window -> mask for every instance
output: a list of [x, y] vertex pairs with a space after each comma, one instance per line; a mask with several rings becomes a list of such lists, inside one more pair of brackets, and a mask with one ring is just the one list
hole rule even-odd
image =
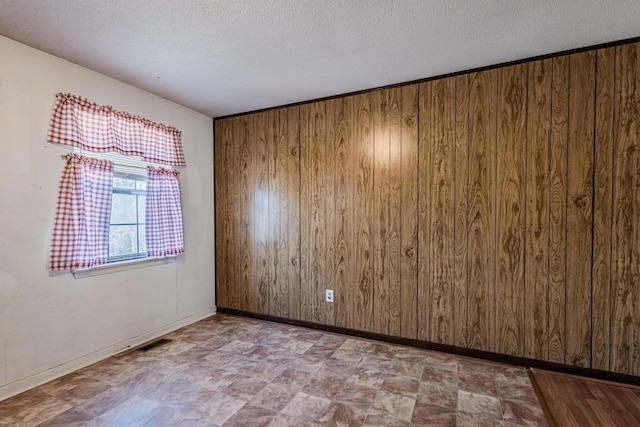
[[110, 220], [109, 221], [107, 263], [139, 259], [147, 257], [146, 221], [148, 166], [159, 167], [159, 165], [149, 163], [136, 156], [125, 156], [118, 153], [94, 153], [77, 149], [73, 151], [79, 155], [113, 162], [113, 171]]
[[182, 151], [180, 130], [115, 110], [109, 106], [101, 106], [74, 95], [58, 93], [50, 122], [47, 141], [73, 148], [75, 152], [63, 156], [67, 161], [61, 176], [49, 256], [49, 270], [86, 270], [108, 263], [141, 258], [164, 258], [178, 256], [184, 252], [181, 199], [178, 172], [173, 167], [186, 165]]
[[145, 227], [146, 205], [146, 176], [138, 175], [130, 175], [122, 173], [114, 172], [112, 202], [109, 229], [109, 239], [108, 262], [113, 262], [146, 257], [146, 238]]

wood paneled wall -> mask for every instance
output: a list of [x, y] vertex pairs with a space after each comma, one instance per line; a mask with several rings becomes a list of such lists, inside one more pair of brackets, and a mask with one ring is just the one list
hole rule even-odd
[[[218, 306], [222, 307], [470, 348], [640, 376], [640, 44], [636, 43], [561, 56], [361, 94], [223, 119], [215, 121], [216, 261]], [[334, 289], [335, 303], [325, 303], [325, 289]]]

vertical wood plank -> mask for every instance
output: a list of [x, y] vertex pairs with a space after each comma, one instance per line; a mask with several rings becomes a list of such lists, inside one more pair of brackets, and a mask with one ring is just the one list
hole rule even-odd
[[567, 158], [568, 120], [569, 71], [567, 56], [553, 58], [551, 129], [550, 211], [549, 224], [550, 235], [549, 252], [550, 259], [549, 264], [549, 361], [563, 363], [566, 343], [565, 320], [566, 258], [566, 240]]
[[251, 311], [259, 313], [268, 313], [270, 292], [269, 286], [270, 282], [270, 235], [271, 237], [269, 218], [269, 142], [271, 130], [269, 118], [270, 111], [253, 115], [253, 132], [255, 140], [254, 148], [255, 188], [252, 193], [254, 234], [253, 239], [253, 265], [255, 274], [253, 284], [253, 301], [251, 307]]
[[278, 164], [279, 138], [279, 121], [278, 110], [269, 110], [264, 112], [265, 117], [264, 124], [266, 133], [268, 176], [267, 204], [268, 208], [268, 220], [267, 247], [268, 274], [267, 287], [269, 295], [266, 308], [266, 312], [271, 315], [279, 315], [282, 301], [281, 297], [282, 289], [286, 282], [280, 269], [279, 262], [281, 258], [280, 251], [285, 249], [281, 246], [280, 235], [280, 211], [281, 207], [280, 194], [280, 176]]
[[401, 156], [401, 89], [392, 87], [389, 92], [389, 215], [389, 334], [395, 336], [401, 336], [402, 324], [401, 273], [400, 269], [401, 261], [401, 248], [400, 244], [401, 234], [401, 177], [402, 173]]
[[[635, 144], [633, 154], [634, 154], [633, 163], [635, 167], [634, 180], [631, 186], [631, 191], [634, 195], [634, 205], [636, 221], [631, 223], [633, 234], [632, 245], [633, 275], [635, 279], [636, 287], [632, 288], [636, 308], [640, 306], [640, 293], [636, 285], [640, 282], [640, 228], [638, 220], [640, 213], [640, 154], [638, 148], [638, 135], [640, 135], [640, 66], [639, 62], [640, 54], [640, 43], [635, 43], [627, 48], [631, 53], [629, 54], [633, 59], [629, 62], [634, 65], [629, 67], [631, 71], [628, 78], [630, 79], [629, 96], [630, 96], [629, 105], [631, 107], [635, 105], [634, 109], [630, 108], [629, 135], [636, 135]], [[637, 310], [634, 319], [633, 330], [635, 346], [633, 350], [633, 365], [628, 368], [628, 372], [636, 376], [640, 375], [640, 326], [640, 316], [637, 316]]]
[[374, 160], [373, 127], [371, 109], [371, 94], [363, 94], [355, 97], [356, 106], [355, 119], [356, 125], [355, 129], [356, 193], [355, 222], [357, 230], [356, 241], [356, 278], [357, 288], [355, 294], [355, 314], [354, 325], [356, 329], [370, 331], [373, 327], [373, 255], [371, 214], [373, 206], [373, 170]]
[[238, 291], [233, 293], [234, 306], [241, 310], [252, 310], [253, 292], [252, 284], [255, 280], [253, 265], [253, 216], [254, 208], [251, 197], [254, 191], [255, 179], [252, 153], [253, 149], [253, 124], [249, 117], [243, 116], [235, 119], [234, 129], [238, 139], [235, 144], [236, 172], [240, 177], [238, 185], [235, 189], [239, 195], [238, 209], [234, 214], [236, 231], [234, 235], [237, 239], [237, 254], [239, 264], [237, 269], [240, 273]]
[[230, 150], [227, 159], [231, 159], [227, 165], [229, 173], [232, 177], [229, 181], [227, 192], [231, 194], [230, 205], [235, 209], [230, 209], [228, 214], [230, 239], [234, 239], [228, 243], [232, 248], [228, 255], [230, 263], [226, 266], [228, 275], [233, 275], [233, 285], [229, 285], [229, 293], [227, 297], [228, 306], [234, 308], [239, 307], [237, 295], [237, 290], [242, 287], [242, 271], [240, 264], [242, 257], [241, 236], [238, 227], [236, 212], [242, 203], [243, 197], [240, 191], [240, 186], [242, 175], [239, 166], [240, 160], [240, 153], [241, 137], [238, 133], [239, 127], [239, 121], [237, 118], [229, 119], [228, 127], [232, 140], [228, 149]]
[[228, 164], [224, 167], [231, 178], [223, 184], [227, 187], [226, 192], [230, 197], [227, 218], [228, 241], [223, 247], [229, 251], [228, 254], [224, 254], [223, 261], [225, 260], [229, 262], [225, 268], [225, 274], [227, 280], [232, 279], [232, 282], [226, 285], [228, 294], [226, 298], [227, 306], [233, 308], [237, 307], [236, 291], [242, 286], [241, 274], [235, 274], [242, 271], [239, 268], [241, 256], [239, 232], [236, 225], [236, 207], [240, 206], [242, 197], [237, 190], [240, 184], [241, 176], [238, 166], [239, 160], [238, 156], [239, 152], [240, 138], [237, 132], [238, 127], [236, 119], [229, 119], [227, 123], [227, 127], [229, 134], [228, 145], [224, 148], [229, 150], [225, 156]]
[[613, 220], [612, 239], [613, 243], [612, 264], [612, 343], [611, 366], [612, 370], [636, 375], [640, 374], [639, 347], [640, 316], [638, 315], [639, 293], [637, 288], [640, 281], [640, 236], [638, 222], [640, 211], [640, 163], [638, 135], [640, 134], [640, 80], [640, 47], [638, 43], [616, 47], [615, 64], [615, 126], [614, 131], [615, 145], [614, 149]]
[[454, 286], [455, 304], [454, 308], [455, 336], [454, 344], [463, 347], [467, 347], [468, 337], [468, 232], [469, 154], [470, 93], [469, 75], [462, 75], [455, 78], [455, 122], [456, 126], [455, 133], [454, 195], [455, 199], [454, 211]]
[[497, 326], [496, 351], [501, 353], [522, 356], [524, 352], [524, 300], [525, 206], [525, 169], [527, 146], [526, 133], [527, 115], [527, 64], [521, 64], [498, 69], [498, 91], [497, 194], [497, 242], [496, 247], [497, 253], [496, 314]]
[[610, 320], [611, 306], [610, 298], [611, 286], [611, 246], [613, 162], [614, 92], [615, 48], [597, 50], [596, 62], [596, 108], [594, 176], [594, 188], [593, 201], [594, 205], [593, 228], [592, 309], [592, 338], [591, 368], [606, 370], [610, 368], [609, 355], [611, 328]]
[[453, 270], [454, 254], [454, 160], [455, 128], [455, 78], [435, 80], [432, 85], [433, 91], [431, 110], [432, 124], [432, 135], [431, 140], [432, 148], [430, 169], [431, 173], [430, 182], [431, 205], [430, 218], [431, 237], [430, 241], [431, 289], [430, 326], [431, 324], [430, 339], [436, 342], [448, 344], [453, 344], [454, 288]]
[[245, 145], [242, 150], [247, 150], [247, 157], [246, 172], [247, 176], [246, 185], [247, 220], [249, 233], [246, 246], [248, 273], [245, 285], [246, 293], [244, 297], [244, 309], [255, 313], [257, 305], [260, 272], [258, 268], [258, 260], [259, 256], [258, 247], [258, 230], [256, 226], [256, 218], [258, 205], [256, 207], [256, 195], [260, 182], [260, 174], [258, 168], [258, 137], [256, 133], [255, 123], [258, 119], [254, 115], [241, 122], [245, 132]]
[[326, 277], [328, 258], [327, 252], [326, 191], [327, 182], [325, 178], [327, 159], [326, 153], [327, 135], [327, 123], [326, 102], [313, 103], [315, 107], [314, 118], [314, 128], [315, 132], [312, 142], [312, 161], [313, 183], [312, 198], [314, 211], [312, 215], [313, 227], [312, 231], [313, 245], [312, 258], [313, 286], [313, 318], [315, 322], [322, 323], [326, 322], [326, 312], [325, 291], [327, 282]]
[[282, 112], [287, 115], [287, 144], [286, 163], [287, 175], [288, 215], [284, 222], [288, 235], [288, 260], [289, 301], [288, 306], [290, 318], [300, 319], [301, 291], [301, 262], [300, 247], [301, 243], [300, 230], [301, 225], [300, 208], [301, 187], [300, 178], [300, 142], [299, 138], [300, 124], [300, 108], [296, 106], [288, 108]]
[[468, 320], [469, 324], [468, 347], [493, 352], [495, 340], [495, 281], [496, 253], [495, 246], [496, 232], [495, 216], [496, 158], [496, 124], [497, 70], [489, 70], [471, 74], [470, 79], [470, 107], [471, 111], [469, 155], [469, 226], [468, 243], [469, 269], [469, 309]]
[[388, 335], [389, 327], [389, 204], [389, 168], [390, 158], [389, 115], [388, 90], [380, 90], [372, 93], [372, 106], [374, 122], [375, 165], [374, 172], [374, 184], [375, 184], [373, 213], [374, 217], [374, 281], [375, 288], [374, 311], [374, 332]]
[[312, 257], [311, 251], [312, 235], [312, 195], [311, 191], [314, 185], [311, 172], [312, 166], [312, 160], [311, 156], [313, 128], [313, 110], [311, 104], [303, 104], [300, 107], [300, 158], [301, 194], [300, 193], [301, 243], [300, 261], [301, 269], [300, 306], [300, 319], [307, 321], [312, 321], [312, 303], [313, 293], [312, 284], [314, 279], [312, 273], [311, 267]]
[[401, 194], [401, 210], [402, 214], [401, 233], [401, 275], [402, 337], [417, 339], [417, 258], [418, 196], [417, 192], [418, 166], [418, 85], [408, 85], [401, 88], [402, 110], [401, 159], [402, 163]]
[[323, 310], [326, 262], [326, 232], [324, 199], [325, 191], [324, 172], [326, 140], [325, 104], [321, 102], [309, 104], [306, 120], [305, 147], [306, 147], [305, 158], [307, 170], [306, 175], [305, 189], [308, 194], [307, 226], [304, 237], [308, 240], [306, 265], [304, 266], [307, 276], [303, 281], [303, 286], [307, 287], [308, 309], [305, 319], [320, 323], [325, 319]]
[[241, 146], [242, 136], [238, 135], [239, 125], [239, 119], [231, 119], [228, 126], [230, 135], [227, 148], [229, 152], [227, 156], [228, 163], [225, 167], [229, 172], [232, 177], [227, 193], [230, 199], [229, 202], [233, 210], [229, 209], [227, 217], [229, 222], [228, 230], [229, 228], [228, 241], [225, 247], [229, 248], [229, 254], [227, 270], [227, 280], [229, 280], [227, 301], [230, 307], [240, 307], [236, 289], [243, 287], [243, 275], [244, 271], [241, 263], [246, 258], [246, 254], [243, 254], [243, 249], [242, 242], [247, 242], [247, 230], [241, 227], [245, 225], [239, 223], [239, 219], [236, 213], [238, 207], [242, 206], [244, 198], [242, 191], [243, 174], [239, 166], [243, 160], [242, 157]]
[[[227, 293], [225, 275], [222, 270], [224, 263], [223, 257], [228, 256], [228, 252], [223, 248], [225, 240], [223, 235], [227, 232], [223, 229], [228, 228], [228, 222], [223, 222], [226, 218], [226, 209], [222, 205], [222, 193], [226, 191], [228, 187], [227, 183], [223, 185], [221, 179], [224, 173], [223, 166], [226, 162], [222, 162], [219, 157], [226, 156], [226, 151], [223, 155], [224, 144], [223, 142], [224, 134], [227, 130], [227, 122], [214, 122], [214, 162], [213, 166], [214, 178], [214, 209], [215, 243], [216, 250], [215, 261], [216, 299], [216, 305], [226, 307], [226, 299]], [[218, 156], [215, 155], [217, 150]]]
[[230, 188], [235, 175], [230, 170], [229, 165], [233, 165], [233, 152], [231, 144], [232, 133], [230, 129], [231, 120], [227, 119], [215, 122], [214, 173], [215, 222], [216, 256], [215, 268], [216, 276], [216, 305], [222, 307], [229, 307], [230, 281], [233, 275], [230, 262], [233, 248], [230, 244], [231, 240], [232, 224], [229, 214], [233, 209], [232, 203], [229, 197], [231, 193]]
[[550, 184], [549, 169], [550, 148], [552, 61], [548, 59], [529, 63], [528, 96], [526, 194], [525, 279], [525, 357], [546, 360], [548, 356], [548, 317], [549, 257], [549, 188]]
[[284, 109], [272, 110], [271, 122], [273, 127], [273, 162], [272, 179], [270, 179], [270, 197], [274, 200], [270, 205], [270, 229], [272, 233], [277, 230], [273, 238], [274, 260], [274, 270], [271, 281], [271, 286], [278, 295], [271, 298], [270, 312], [277, 316], [284, 317], [289, 317], [289, 276], [288, 267], [289, 263], [288, 232], [289, 199], [288, 194], [288, 174], [286, 162], [288, 149], [287, 138], [287, 115]]
[[589, 367], [591, 360], [591, 311], [592, 209], [593, 173], [595, 82], [595, 51], [590, 51], [570, 56], [569, 133], [567, 155], [570, 163], [567, 182], [568, 197], [567, 202], [567, 280], [567, 294], [566, 315], [571, 321], [567, 323], [567, 343], [565, 362], [583, 367]]
[[418, 170], [418, 287], [417, 304], [418, 340], [431, 340], [430, 311], [430, 273], [431, 269], [430, 256], [430, 212], [431, 200], [430, 193], [431, 153], [432, 140], [431, 131], [432, 85], [431, 81], [419, 84], [419, 123]]
[[336, 198], [336, 220], [334, 225], [335, 229], [333, 236], [335, 249], [334, 264], [336, 269], [335, 278], [336, 284], [335, 288], [336, 324], [342, 327], [352, 328], [354, 324], [354, 294], [353, 289], [355, 264], [354, 259], [354, 205], [353, 148], [354, 144], [353, 131], [353, 97], [345, 97], [340, 99], [336, 106], [335, 117], [336, 131], [333, 149], [335, 164], [335, 182], [334, 186]]
[[335, 191], [335, 158], [333, 151], [336, 135], [336, 110], [340, 100], [336, 99], [332, 99], [325, 102], [325, 119], [326, 127], [324, 167], [322, 178], [324, 182], [324, 194], [323, 194], [325, 234], [325, 250], [326, 255], [324, 284], [321, 290], [321, 306], [324, 317], [323, 323], [331, 325], [336, 325], [335, 312], [335, 303], [326, 302], [326, 289], [334, 290], [334, 302], [335, 300], [337, 268], [336, 263], [336, 254], [337, 250], [334, 235], [336, 220], [336, 201], [337, 195]]

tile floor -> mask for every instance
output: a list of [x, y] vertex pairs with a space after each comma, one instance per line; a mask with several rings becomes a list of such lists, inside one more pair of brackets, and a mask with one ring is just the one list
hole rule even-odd
[[219, 314], [166, 335], [172, 341], [148, 351], [133, 350], [98, 363], [0, 403], [0, 427], [17, 426], [302, 426], [532, 426], [547, 425], [543, 413], [524, 369], [440, 353], [241, 317]]

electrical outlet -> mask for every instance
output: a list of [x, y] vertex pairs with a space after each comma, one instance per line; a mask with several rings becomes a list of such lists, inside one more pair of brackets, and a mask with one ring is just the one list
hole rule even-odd
[[329, 289], [327, 289], [326, 292], [326, 302], [334, 302], [334, 291]]

